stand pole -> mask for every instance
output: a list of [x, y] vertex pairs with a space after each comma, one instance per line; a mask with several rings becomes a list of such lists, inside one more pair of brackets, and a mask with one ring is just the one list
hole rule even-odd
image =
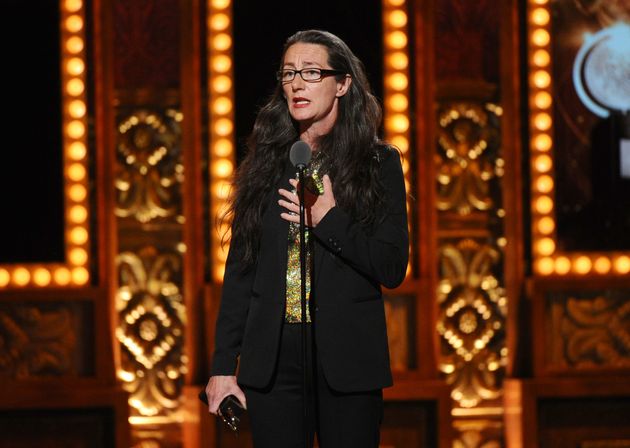
[[301, 337], [303, 380], [302, 389], [303, 411], [303, 426], [304, 448], [310, 448], [308, 421], [308, 382], [307, 359], [307, 321], [306, 298], [306, 272], [307, 267], [306, 258], [306, 241], [304, 195], [304, 176], [305, 166], [299, 167], [299, 182], [298, 186], [300, 203], [299, 207], [300, 225], [299, 223], [300, 241], [300, 256], [301, 290]]

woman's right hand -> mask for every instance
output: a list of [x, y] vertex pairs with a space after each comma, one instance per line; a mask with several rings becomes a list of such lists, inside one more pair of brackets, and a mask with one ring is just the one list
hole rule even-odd
[[236, 376], [225, 376], [217, 375], [210, 378], [206, 386], [205, 391], [208, 398], [208, 402], [209, 412], [216, 415], [218, 411], [219, 406], [223, 399], [229, 395], [234, 395], [245, 408], [247, 408], [245, 396], [243, 392], [237, 384]]

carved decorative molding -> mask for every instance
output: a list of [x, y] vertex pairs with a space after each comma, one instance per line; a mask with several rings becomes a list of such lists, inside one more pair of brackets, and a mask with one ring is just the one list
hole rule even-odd
[[178, 408], [184, 379], [187, 368], [187, 358], [184, 352], [184, 327], [186, 323], [185, 308], [181, 291], [182, 260], [180, 254], [159, 252], [155, 247], [146, 247], [137, 253], [123, 252], [117, 258], [119, 285], [116, 300], [119, 322], [116, 335], [122, 346], [121, 370], [119, 374], [127, 390], [131, 393], [130, 404], [141, 416], [154, 416]]
[[507, 359], [507, 349], [505, 345], [505, 320], [507, 312], [507, 299], [496, 272], [500, 265], [500, 254], [497, 249], [470, 239], [465, 239], [456, 244], [445, 244], [440, 248], [441, 279], [438, 289], [438, 299], [439, 309], [437, 321], [437, 331], [441, 337], [442, 347], [439, 367], [453, 387], [452, 397], [464, 408], [477, 406], [482, 400], [491, 400], [501, 397], [501, 382]]
[[547, 358], [548, 366], [554, 369], [573, 370], [612, 368], [630, 368], [630, 290], [609, 292], [593, 292], [589, 295], [584, 294], [558, 293], [548, 296], [547, 303], [549, 340]]
[[181, 156], [181, 132], [180, 123], [183, 118], [181, 112], [173, 109], [158, 112], [141, 109], [137, 110], [120, 120], [118, 127], [118, 139], [117, 152], [118, 160], [115, 184], [117, 196], [115, 214], [120, 217], [131, 217], [140, 222], [148, 222], [156, 218], [170, 217], [178, 214], [181, 208], [181, 184], [183, 180], [184, 172]]
[[48, 376], [60, 376], [79, 373], [74, 361], [77, 348], [77, 337], [75, 325], [75, 317], [70, 306], [62, 305], [52, 305], [18, 304], [0, 306], [0, 376], [22, 379], [29, 377]]
[[474, 210], [487, 211], [496, 206], [491, 193], [491, 181], [503, 175], [503, 161], [497, 154], [499, 142], [499, 116], [502, 110], [497, 106], [488, 102], [486, 105], [462, 102], [448, 104], [441, 108], [438, 114], [438, 135], [437, 174], [438, 188], [437, 209], [443, 211], [455, 211], [464, 216]]

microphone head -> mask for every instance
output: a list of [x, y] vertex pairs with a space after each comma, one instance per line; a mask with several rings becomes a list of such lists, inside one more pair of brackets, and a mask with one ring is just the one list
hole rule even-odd
[[311, 158], [312, 151], [309, 145], [305, 141], [299, 140], [291, 146], [289, 155], [291, 163], [297, 168], [304, 167], [310, 162]]

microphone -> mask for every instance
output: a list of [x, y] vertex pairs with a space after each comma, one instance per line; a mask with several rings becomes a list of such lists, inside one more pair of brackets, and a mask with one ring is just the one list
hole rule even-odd
[[309, 145], [305, 141], [299, 140], [291, 146], [290, 151], [289, 157], [291, 162], [296, 168], [300, 169], [304, 169], [311, 159], [312, 151]]

